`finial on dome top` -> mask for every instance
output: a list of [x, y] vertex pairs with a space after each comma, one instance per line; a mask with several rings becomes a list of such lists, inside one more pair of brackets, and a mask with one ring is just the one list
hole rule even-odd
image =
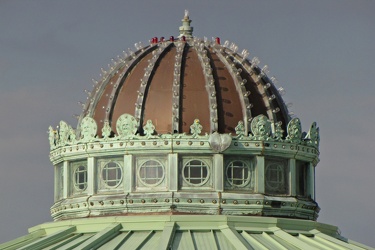
[[190, 24], [192, 20], [189, 19], [189, 11], [187, 10], [185, 10], [184, 18], [182, 20], [182, 26], [179, 27], [179, 31], [180, 33], [179, 38], [183, 37], [184, 35], [186, 38], [190, 38], [192, 37], [193, 27], [190, 26]]

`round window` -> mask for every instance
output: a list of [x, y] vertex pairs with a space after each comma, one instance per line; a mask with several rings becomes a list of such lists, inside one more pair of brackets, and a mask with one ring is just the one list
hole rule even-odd
[[159, 162], [154, 160], [150, 160], [145, 162], [139, 167], [138, 172], [138, 177], [141, 183], [142, 183], [147, 186], [156, 186], [160, 184], [163, 180], [164, 178], [164, 166]]
[[226, 171], [227, 179], [230, 184], [234, 186], [242, 187], [248, 184], [250, 180], [250, 169], [248, 165], [244, 162], [242, 161], [231, 161], [227, 166]]
[[117, 163], [113, 161], [106, 163], [102, 170], [102, 178], [105, 184], [110, 187], [116, 187], [121, 182], [122, 178], [122, 171], [121, 166]]
[[83, 191], [87, 188], [87, 167], [83, 165], [81, 165], [77, 167], [74, 172], [74, 186], [76, 190]]
[[283, 169], [282, 165], [274, 163], [272, 163], [266, 167], [266, 174], [265, 172], [266, 178], [266, 188], [271, 191], [275, 191], [279, 190], [284, 189], [285, 182], [285, 178]]
[[198, 160], [190, 160], [184, 165], [183, 170], [183, 176], [184, 180], [190, 184], [199, 186], [202, 185], [207, 182], [209, 175], [209, 169], [207, 165], [207, 164], [202, 161]]

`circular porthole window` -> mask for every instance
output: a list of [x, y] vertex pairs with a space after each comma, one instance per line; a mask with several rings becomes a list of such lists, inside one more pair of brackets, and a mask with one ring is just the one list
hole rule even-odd
[[77, 167], [74, 172], [74, 188], [79, 191], [83, 191], [86, 190], [87, 186], [87, 167], [83, 165], [81, 165]]
[[204, 184], [208, 181], [209, 175], [209, 169], [208, 165], [204, 162], [199, 160], [190, 160], [184, 165], [183, 170], [183, 179], [188, 183], [193, 185], [200, 186]]
[[270, 191], [277, 191], [284, 190], [285, 188], [285, 176], [283, 168], [284, 167], [280, 164], [272, 163], [267, 166], [265, 176], [266, 176], [266, 180], [265, 185], [266, 183], [266, 189]]
[[117, 186], [121, 183], [122, 177], [122, 170], [121, 166], [117, 163], [113, 161], [111, 161], [104, 165], [101, 174], [102, 179], [107, 186], [112, 188]]
[[159, 162], [155, 160], [148, 160], [141, 165], [138, 170], [138, 178], [143, 185], [148, 186], [156, 186], [160, 184], [163, 180], [165, 171], [164, 170], [164, 166]]
[[226, 176], [228, 181], [232, 186], [243, 187], [247, 185], [250, 182], [251, 176], [250, 168], [245, 162], [236, 160], [238, 161], [233, 161], [228, 164], [226, 168]]

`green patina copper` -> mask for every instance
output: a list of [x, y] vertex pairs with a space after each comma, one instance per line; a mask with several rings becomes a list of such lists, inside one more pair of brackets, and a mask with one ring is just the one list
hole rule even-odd
[[[259, 68], [257, 57], [250, 61], [246, 59], [248, 52], [237, 53], [237, 46], [226, 41], [225, 46], [193, 37], [188, 12], [186, 12], [180, 28], [180, 42], [162, 42], [134, 52], [107, 71], [103, 70], [103, 78], [100, 83], [96, 82], [95, 92], [90, 97], [79, 120], [76, 130], [62, 120], [57, 129], [49, 127], [50, 159], [55, 168], [55, 201], [50, 212], [55, 222], [42, 224], [29, 229], [28, 235], [0, 245], [1, 249], [244, 249], [373, 249], [340, 236], [337, 227], [316, 222], [320, 208], [315, 200], [315, 168], [319, 161], [319, 129], [314, 121], [307, 133], [303, 132], [300, 119], [290, 117], [279, 94], [266, 90], [271, 87], [276, 90], [270, 78], [266, 77], [267, 67]], [[178, 113], [173, 113], [170, 133], [158, 133], [159, 123], [150, 119], [143, 123], [144, 95], [155, 65], [164, 52], [174, 46], [176, 50], [173, 78], [173, 110], [177, 112], [179, 105], [181, 64], [185, 43], [195, 49], [204, 74], [205, 87], [209, 98], [209, 129], [203, 127], [198, 116], [187, 126], [188, 132], [180, 133]], [[239, 99], [242, 118], [233, 124], [235, 134], [218, 133], [218, 102], [215, 87], [206, 47], [210, 47], [232, 77]], [[109, 97], [107, 108], [102, 105], [104, 112], [95, 109], [108, 84], [117, 86], [119, 79], [114, 83], [110, 80], [122, 69], [121, 77], [125, 77], [139, 60], [141, 53], [151, 53], [150, 58], [139, 87], [134, 114], [120, 114], [115, 122], [109, 119], [116, 91], [106, 92]], [[252, 93], [245, 87], [247, 80], [240, 75], [245, 70], [261, 94], [263, 114], [252, 116], [252, 105], [247, 97]], [[104, 120], [97, 119], [95, 112], [104, 113]], [[240, 62], [242, 68], [236, 68]], [[275, 115], [282, 110], [281, 115]]]
[[[97, 126], [95, 120], [89, 117], [84, 118], [81, 123], [81, 135], [72, 142], [69, 135], [60, 136], [68, 125], [60, 126], [60, 130], [50, 130], [50, 138], [56, 138], [51, 144], [50, 159], [55, 166], [62, 165], [63, 181], [55, 184], [63, 186], [62, 194], [51, 209], [52, 216], [56, 220], [117, 214], [177, 213], [279, 216], [315, 220], [320, 209], [314, 199], [313, 167], [319, 162], [319, 157], [316, 123], [303, 139], [299, 119], [293, 119], [288, 126], [288, 134], [284, 140], [276, 132], [272, 134], [270, 121], [263, 115], [254, 118], [251, 124], [252, 134], [243, 135], [243, 129], [238, 128], [237, 136], [216, 133], [200, 135], [202, 127], [197, 119], [191, 125], [191, 134], [169, 134], [153, 135], [157, 128], [149, 120], [144, 127], [145, 135], [136, 134], [136, 119], [128, 113], [120, 116], [116, 124], [118, 135], [109, 130], [110, 126], [104, 126], [107, 131], [102, 137], [97, 137]], [[240, 157], [253, 157], [256, 170], [252, 173], [251, 184], [243, 189], [230, 187], [225, 168], [225, 158]], [[287, 161], [288, 170], [287, 191], [281, 195], [268, 194], [265, 182], [265, 160], [279, 157]], [[210, 175], [207, 185], [192, 185], [182, 186], [179, 182], [187, 183], [181, 176], [181, 160], [185, 155], [189, 159], [201, 159], [209, 161]], [[102, 192], [97, 189], [100, 173], [96, 168], [95, 161], [102, 158], [119, 158], [122, 171], [122, 175], [119, 186], [110, 187]], [[158, 185], [139, 186], [140, 165], [136, 163], [138, 159], [162, 161], [163, 178]], [[71, 170], [73, 162], [87, 161], [87, 189], [81, 192], [71, 192], [71, 187], [76, 180]], [[305, 177], [306, 193], [298, 194], [298, 181], [296, 162], [309, 162], [307, 169], [308, 173]], [[243, 124], [240, 120], [239, 127]]]
[[[49, 128], [50, 158], [55, 168], [55, 203], [50, 210], [54, 220], [113, 215], [151, 214], [193, 214], [271, 216], [316, 220], [320, 209], [315, 200], [314, 169], [319, 161], [319, 129], [314, 121], [307, 133], [302, 133], [301, 121], [297, 118], [291, 119], [284, 111], [283, 118], [290, 123], [284, 125], [285, 133], [280, 118], [275, 115], [281, 109], [286, 109], [280, 96], [267, 92], [272, 85], [271, 80], [266, 76], [267, 68], [258, 68], [255, 58], [250, 62], [246, 60], [247, 53], [237, 54], [235, 45], [213, 43], [192, 36], [191, 20], [186, 12], [180, 28], [180, 37], [184, 36], [188, 40], [161, 42], [147, 48], [140, 48], [107, 71], [103, 70], [103, 78], [101, 83], [96, 83], [95, 92], [89, 100], [75, 130], [62, 120], [58, 129]], [[210, 109], [210, 128], [204, 128], [199, 117], [191, 121], [189, 133], [178, 133], [178, 115], [171, 117], [175, 133], [157, 133], [159, 124], [150, 119], [141, 125], [146, 87], [150, 85], [152, 70], [165, 50], [175, 46], [176, 50], [172, 91], [174, 96], [173, 111], [179, 108], [179, 77], [184, 45], [185, 41], [195, 48], [203, 71], [206, 90], [209, 95], [209, 107], [201, 107]], [[111, 79], [123, 66], [121, 77], [126, 77], [126, 72], [142, 53], [153, 53], [140, 82], [134, 114], [120, 114], [116, 121], [109, 120], [115, 93], [109, 98], [104, 121], [100, 121], [101, 126], [95, 118], [95, 108], [108, 85], [112, 85]], [[233, 79], [241, 104], [243, 119], [238, 121], [234, 134], [218, 133], [218, 117], [217, 106], [224, 100], [216, 99], [215, 85], [205, 46], [209, 46], [227, 68]], [[251, 116], [251, 107], [248, 97], [251, 93], [245, 87], [247, 81], [240, 76], [243, 69], [247, 72], [258, 87], [263, 96], [264, 105], [272, 107], [271, 101], [276, 98], [281, 107], [266, 110], [267, 115]], [[235, 67], [235, 61], [242, 63], [244, 69]], [[120, 83], [118, 79], [113, 88]], [[201, 131], [213, 131], [208, 134]]]
[[153, 216], [126, 216], [68, 220], [42, 224], [29, 229], [29, 235], [0, 245], [2, 250], [25, 249], [157, 249], [254, 249], [356, 249], [374, 249], [356, 242], [346, 239], [339, 235], [337, 227], [317, 222], [293, 219], [215, 215], [187, 215]]

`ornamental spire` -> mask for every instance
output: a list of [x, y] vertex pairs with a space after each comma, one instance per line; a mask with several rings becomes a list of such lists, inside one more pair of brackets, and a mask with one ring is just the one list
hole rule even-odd
[[185, 10], [185, 14], [183, 19], [182, 20], [182, 26], [179, 27], [179, 31], [180, 33], [179, 38], [183, 36], [187, 37], [185, 38], [190, 38], [192, 37], [193, 27], [190, 26], [190, 24], [192, 20], [189, 19], [189, 11], [187, 10]]

